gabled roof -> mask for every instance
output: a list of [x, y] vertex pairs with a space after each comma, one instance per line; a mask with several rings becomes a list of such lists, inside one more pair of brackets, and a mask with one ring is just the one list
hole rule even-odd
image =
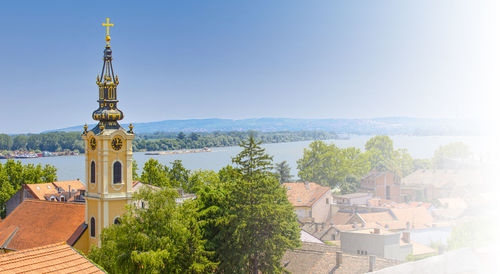
[[298, 182], [296, 183], [284, 183], [283, 186], [287, 189], [287, 193], [288, 199], [293, 206], [298, 207], [302, 206], [309, 207], [316, 203], [324, 194], [330, 191], [330, 187], [326, 187], [315, 183], [309, 182]]
[[[292, 273], [337, 273], [366, 273], [369, 268], [369, 257], [367, 256], [352, 255], [343, 253], [342, 256], [342, 262], [340, 266], [336, 266], [336, 251], [340, 251], [340, 247], [325, 245], [327, 244], [308, 243], [302, 242], [302, 246], [299, 248], [294, 250], [290, 250], [285, 253], [281, 261], [286, 270]], [[376, 257], [375, 270], [381, 269], [398, 264], [398, 262], [394, 260], [389, 260]]]
[[65, 192], [68, 192], [71, 186], [71, 190], [85, 190], [86, 188], [84, 184], [81, 181], [77, 180], [73, 180], [69, 181], [56, 181], [52, 183], [57, 187], [64, 189]]
[[24, 187], [32, 194], [35, 199], [41, 200], [45, 200], [45, 196], [48, 195], [57, 195], [58, 191], [53, 183], [43, 183], [39, 184], [25, 184]]
[[432, 216], [425, 207], [415, 207], [413, 208], [396, 208], [390, 209], [393, 214], [397, 219], [397, 220], [405, 222], [410, 224], [411, 228], [422, 228], [429, 227], [433, 222], [433, 218]]
[[[48, 197], [55, 196], [59, 197], [58, 193], [60, 188], [65, 192], [69, 192], [70, 186], [72, 192], [76, 192], [76, 190], [85, 190], [86, 188], [82, 182], [78, 180], [72, 180], [70, 181], [57, 181], [49, 183], [33, 184], [24, 184], [25, 189], [31, 193], [35, 199], [44, 200]], [[72, 197], [76, 194], [72, 193]], [[70, 195], [66, 195], [65, 194], [66, 198]]]
[[[0, 224], [0, 235], [8, 234], [14, 226], [18, 229], [8, 244], [4, 248], [15, 250], [19, 250], [31, 248], [67, 241], [84, 221], [85, 217], [85, 204], [75, 203], [66, 203], [54, 202], [30, 199], [26, 199], [9, 215]], [[0, 246], [6, 242], [0, 242]]]
[[435, 187], [458, 186], [466, 186], [474, 183], [480, 181], [484, 180], [485, 172], [481, 170], [471, 169], [462, 170], [460, 169], [419, 169], [410, 174], [402, 179], [401, 184], [407, 186], [418, 186], [431, 185]]
[[365, 222], [366, 223], [382, 223], [392, 221], [396, 219], [387, 211], [383, 211], [384, 212], [359, 213], [358, 214]]
[[333, 224], [336, 225], [343, 225], [347, 224], [354, 214], [349, 212], [338, 212], [334, 214], [332, 218], [333, 220]]
[[321, 244], [323, 243], [322, 241], [311, 234], [302, 229], [301, 231], [300, 240], [303, 242], [317, 243]]
[[90, 273], [103, 273], [105, 272], [65, 243], [64, 242], [40, 247], [8, 253], [0, 255], [0, 272], [5, 273]]
[[362, 192], [356, 192], [354, 193], [338, 195], [333, 195], [334, 198], [351, 199], [357, 198], [372, 197], [373, 195], [372, 193]]

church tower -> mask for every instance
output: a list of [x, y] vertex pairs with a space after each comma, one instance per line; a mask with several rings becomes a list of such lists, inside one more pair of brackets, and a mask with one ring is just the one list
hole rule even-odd
[[100, 246], [100, 236], [102, 229], [120, 221], [119, 217], [124, 213], [126, 204], [130, 202], [132, 194], [132, 143], [134, 136], [131, 124], [128, 131], [122, 128], [118, 122], [124, 118], [123, 112], [117, 108], [117, 96], [118, 76], [114, 74], [112, 63], [112, 51], [110, 45], [109, 27], [114, 25], [109, 23], [109, 17], [103, 25], [107, 27], [106, 45], [104, 51], [103, 65], [101, 73], [97, 78], [97, 83], [99, 90], [98, 109], [94, 111], [92, 117], [99, 123], [90, 131], [85, 125], [82, 137], [85, 142], [85, 159], [87, 188], [86, 199], [86, 220], [88, 240], [88, 250], [92, 244]]

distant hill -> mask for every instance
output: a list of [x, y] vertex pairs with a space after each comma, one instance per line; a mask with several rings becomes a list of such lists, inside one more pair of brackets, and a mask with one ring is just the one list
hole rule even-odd
[[[253, 130], [269, 132], [278, 131], [319, 130], [333, 132], [340, 134], [380, 134], [395, 135], [399, 134], [412, 135], [473, 135], [479, 132], [478, 124], [473, 121], [454, 119], [440, 119], [397, 117], [389, 117], [385, 118], [359, 119], [303, 119], [281, 118], [263, 118], [232, 120], [233, 119], [204, 119], [170, 120], [142, 123], [134, 123], [134, 132], [139, 133], [170, 132], [202, 132], [225, 131], [242, 131]], [[49, 131], [81, 131], [83, 125], [59, 129]], [[121, 124], [126, 128], [127, 124]], [[91, 128], [95, 125], [88, 125]]]

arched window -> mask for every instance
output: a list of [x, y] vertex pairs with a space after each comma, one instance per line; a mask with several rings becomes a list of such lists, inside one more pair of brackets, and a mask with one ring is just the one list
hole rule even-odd
[[93, 161], [91, 162], [90, 173], [90, 181], [91, 183], [95, 183], [95, 162]]
[[113, 165], [113, 183], [116, 184], [121, 183], [122, 179], [122, 167], [121, 163], [117, 161]]
[[91, 237], [95, 237], [95, 218], [93, 217], [91, 217], [90, 222], [90, 235]]
[[114, 220], [114, 224], [121, 224], [120, 218], [118, 217], [117, 216]]

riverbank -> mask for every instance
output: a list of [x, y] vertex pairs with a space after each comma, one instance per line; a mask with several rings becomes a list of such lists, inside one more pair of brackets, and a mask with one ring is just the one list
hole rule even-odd
[[146, 152], [145, 155], [163, 155], [178, 154], [193, 153], [212, 152], [212, 149], [208, 148], [203, 148], [201, 149], [192, 149], [176, 150], [170, 151], [152, 152]]
[[80, 152], [72, 151], [53, 152], [45, 151], [40, 152], [34, 151], [6, 151], [0, 154], [0, 159], [28, 159], [46, 157], [68, 156], [78, 156]]

